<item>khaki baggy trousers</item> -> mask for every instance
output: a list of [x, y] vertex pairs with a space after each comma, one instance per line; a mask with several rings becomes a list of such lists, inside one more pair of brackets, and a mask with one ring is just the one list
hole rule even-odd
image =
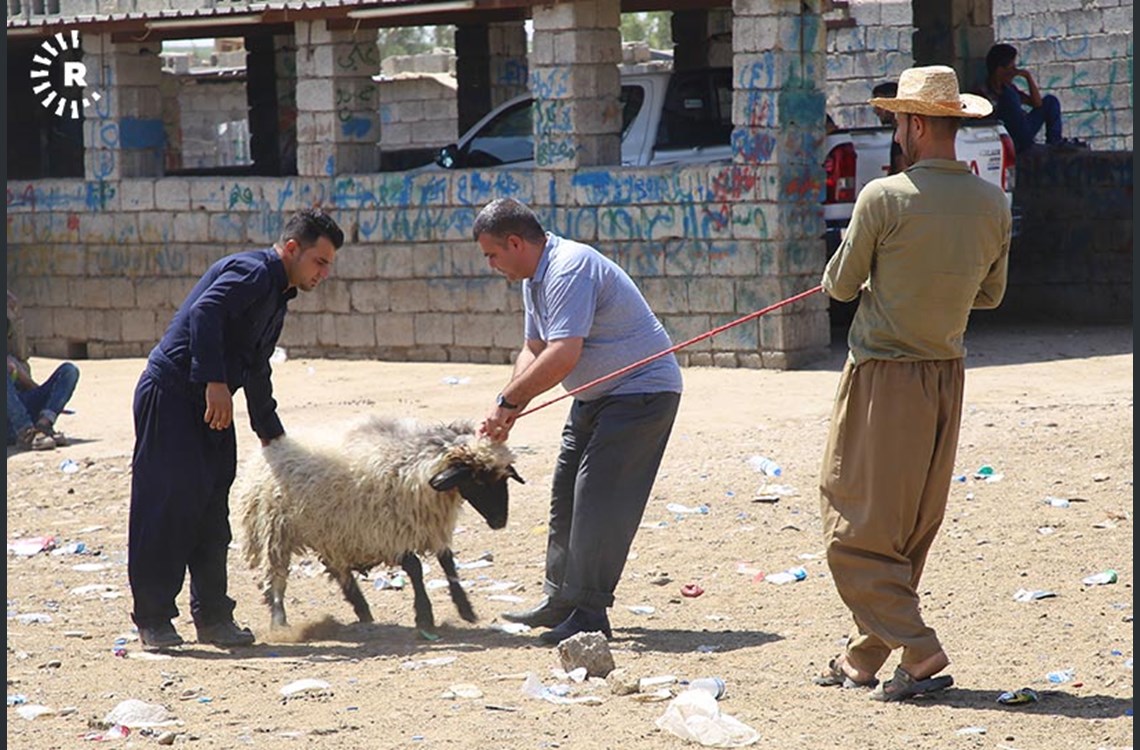
[[902, 663], [913, 664], [942, 650], [936, 634], [921, 617], [917, 588], [929, 550], [944, 517], [957, 447], [964, 385], [964, 362], [959, 359], [935, 361], [867, 361], [857, 365], [847, 362], [840, 379], [821, 472], [821, 512], [828, 563], [839, 594], [853, 615], [855, 626], [845, 657], [854, 668], [876, 673], [894, 648], [904, 648]]

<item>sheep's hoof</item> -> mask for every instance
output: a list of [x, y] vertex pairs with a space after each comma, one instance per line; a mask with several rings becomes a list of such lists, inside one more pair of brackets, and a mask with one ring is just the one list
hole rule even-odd
[[271, 615], [271, 629], [278, 630], [287, 628], [288, 624], [284, 612], [273, 612]]
[[474, 623], [478, 621], [478, 617], [472, 608], [468, 607], [460, 607], [459, 610], [460, 615], [463, 620], [470, 623]]
[[366, 613], [358, 616], [358, 622], [363, 623], [374, 623], [374, 618], [370, 613]]

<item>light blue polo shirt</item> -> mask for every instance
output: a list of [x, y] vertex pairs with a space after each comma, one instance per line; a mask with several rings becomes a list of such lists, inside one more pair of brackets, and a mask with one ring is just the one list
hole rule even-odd
[[[528, 340], [550, 341], [579, 337], [584, 339], [580, 360], [561, 384], [568, 391], [673, 346], [669, 336], [630, 277], [615, 263], [591, 247], [547, 232], [546, 244], [533, 277], [524, 281], [522, 286], [525, 315], [525, 335]], [[610, 395], [668, 392], [682, 393], [682, 377], [673, 353], [577, 394], [576, 398], [587, 401]]]

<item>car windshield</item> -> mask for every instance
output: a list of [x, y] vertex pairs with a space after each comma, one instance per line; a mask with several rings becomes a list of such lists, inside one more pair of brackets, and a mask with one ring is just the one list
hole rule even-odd
[[[533, 130], [534, 102], [532, 98], [513, 105], [485, 124], [460, 150], [453, 166], [458, 168], [488, 167], [534, 160]], [[644, 103], [645, 93], [641, 86], [629, 85], [621, 88], [622, 121], [621, 134], [623, 138]]]

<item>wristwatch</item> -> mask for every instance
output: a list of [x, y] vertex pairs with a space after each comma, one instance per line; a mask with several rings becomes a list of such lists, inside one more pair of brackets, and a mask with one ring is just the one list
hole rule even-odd
[[496, 399], [496, 403], [499, 407], [510, 410], [515, 410], [519, 408], [518, 405], [512, 403], [507, 400], [501, 392]]

